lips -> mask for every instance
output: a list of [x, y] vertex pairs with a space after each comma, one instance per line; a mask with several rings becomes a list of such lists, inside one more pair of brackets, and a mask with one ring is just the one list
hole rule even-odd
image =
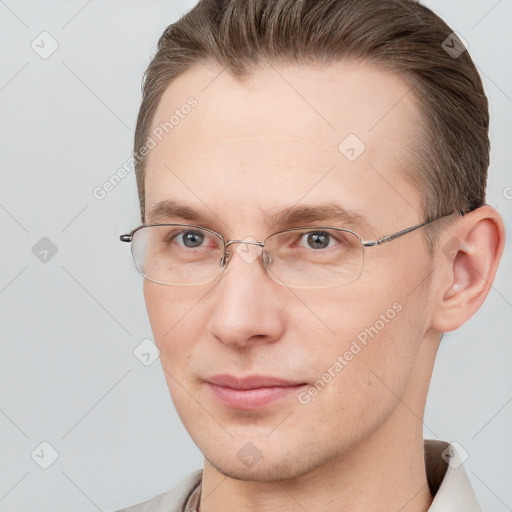
[[209, 377], [205, 381], [207, 386], [215, 398], [228, 407], [240, 409], [252, 409], [264, 407], [272, 402], [289, 397], [298, 391], [298, 390], [307, 383], [268, 376], [257, 375], [242, 377], [237, 377], [226, 374]]
[[219, 386], [228, 387], [234, 389], [248, 390], [257, 388], [280, 387], [296, 386], [301, 384], [305, 384], [304, 382], [294, 381], [274, 377], [257, 375], [242, 377], [235, 377], [228, 374], [223, 374], [221, 375], [216, 375], [206, 379], [205, 380], [210, 383]]

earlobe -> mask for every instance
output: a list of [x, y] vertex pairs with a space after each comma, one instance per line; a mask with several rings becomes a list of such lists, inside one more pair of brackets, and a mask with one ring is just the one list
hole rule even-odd
[[459, 219], [451, 231], [453, 235], [448, 242], [442, 240], [436, 256], [443, 277], [438, 284], [437, 302], [435, 306], [431, 327], [442, 332], [448, 332], [456, 329], [466, 322], [480, 307], [484, 301], [492, 285], [503, 250], [505, 234], [502, 219], [496, 211], [487, 205], [467, 214], [463, 218]]

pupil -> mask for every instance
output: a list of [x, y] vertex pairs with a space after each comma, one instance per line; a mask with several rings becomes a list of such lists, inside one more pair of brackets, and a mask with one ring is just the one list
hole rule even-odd
[[311, 247], [315, 249], [324, 248], [328, 246], [329, 242], [330, 235], [325, 232], [315, 232], [317, 233], [312, 233], [308, 235], [308, 243]]
[[184, 243], [186, 247], [195, 247], [200, 246], [204, 238], [204, 235], [198, 232], [187, 232], [185, 235], [184, 239]]

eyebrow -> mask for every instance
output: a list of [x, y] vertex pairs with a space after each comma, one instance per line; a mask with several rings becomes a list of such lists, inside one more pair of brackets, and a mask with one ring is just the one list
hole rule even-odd
[[[342, 224], [340, 227], [359, 229], [374, 228], [367, 218], [361, 214], [345, 208], [340, 203], [325, 203], [317, 205], [296, 205], [280, 209], [268, 210], [265, 214], [266, 220], [271, 227], [279, 229], [309, 224], [322, 221], [335, 221]], [[150, 210], [147, 216], [148, 223], [163, 223], [172, 219], [178, 219], [197, 222], [205, 222], [211, 219], [211, 215], [174, 200], [167, 199], [159, 202]]]
[[326, 203], [312, 206], [293, 206], [280, 210], [272, 210], [267, 216], [272, 226], [285, 227], [302, 224], [306, 225], [323, 221], [335, 221], [344, 225], [339, 227], [364, 228], [372, 227], [368, 219], [363, 215], [350, 210], [337, 203]]
[[150, 210], [146, 216], [147, 223], [159, 223], [174, 218], [179, 218], [191, 221], [195, 221], [203, 219], [205, 216], [200, 212], [186, 205], [173, 200], [164, 200], [159, 202]]

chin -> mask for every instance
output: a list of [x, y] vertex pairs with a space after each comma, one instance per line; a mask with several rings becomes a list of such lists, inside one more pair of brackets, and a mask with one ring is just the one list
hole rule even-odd
[[256, 465], [251, 468], [243, 468], [238, 461], [230, 463], [229, 462], [219, 463], [208, 459], [210, 464], [221, 474], [227, 477], [235, 480], [259, 482], [272, 482], [292, 479], [308, 472], [307, 470], [300, 471], [299, 468], [293, 467], [286, 463], [282, 464], [270, 463], [266, 463], [261, 460]]
[[325, 461], [321, 454], [311, 451], [302, 453], [300, 457], [293, 453], [268, 454], [266, 457], [262, 454], [262, 458], [258, 460], [252, 466], [246, 465], [236, 456], [232, 458], [226, 458], [226, 452], [220, 453], [208, 453], [204, 455], [209, 464], [217, 471], [221, 474], [232, 479], [245, 481], [264, 482], [270, 482], [288, 480], [293, 479], [310, 472], [317, 467], [322, 465]]

